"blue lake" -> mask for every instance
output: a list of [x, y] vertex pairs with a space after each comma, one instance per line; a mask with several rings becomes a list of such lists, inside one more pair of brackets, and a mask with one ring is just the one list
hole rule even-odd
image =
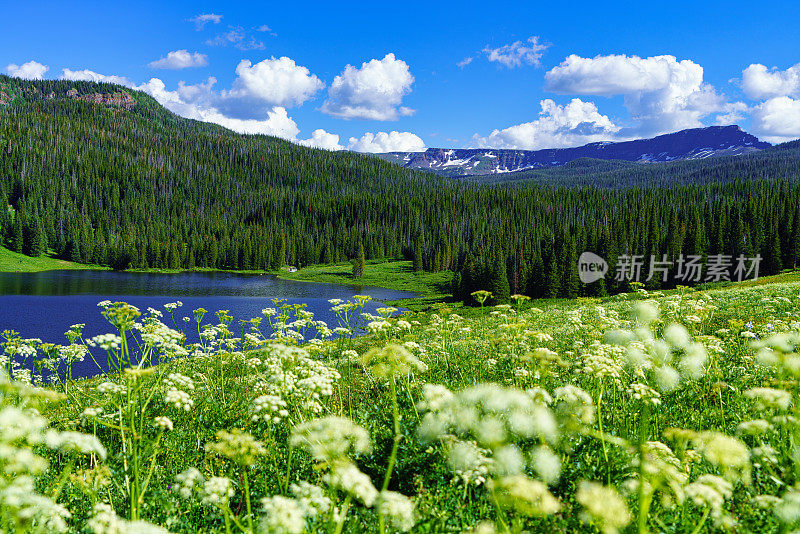
[[[180, 300], [184, 304], [174, 312], [178, 329], [184, 328], [183, 317], [193, 317], [192, 310], [201, 307], [209, 311], [203, 323], [216, 322], [216, 310], [227, 310], [234, 319], [230, 329], [239, 333], [239, 321], [261, 316], [261, 309], [274, 306], [272, 298], [286, 299], [289, 304], [305, 303], [317, 320], [323, 320], [332, 328], [339, 325], [327, 299], [349, 299], [358, 294], [370, 295], [373, 299], [364, 310], [371, 313], [383, 305], [380, 301], [414, 297], [415, 293], [355, 285], [298, 282], [283, 280], [271, 275], [246, 275], [223, 273], [191, 273], [165, 274], [79, 270], [75, 271], [49, 271], [38, 273], [0, 273], [0, 331], [10, 329], [19, 332], [24, 338], [39, 338], [46, 342], [67, 344], [64, 334], [72, 324], [85, 323], [84, 338], [113, 331], [96, 304], [104, 300], [128, 302], [144, 312], [149, 306], [160, 310], [165, 314], [161, 320], [173, 328], [171, 320], [163, 305]], [[96, 365], [88, 359], [75, 365], [73, 372], [75, 376], [89, 376], [98, 373]], [[198, 341], [196, 331], [186, 327], [188, 343]], [[268, 328], [264, 320], [261, 331], [267, 334]]]

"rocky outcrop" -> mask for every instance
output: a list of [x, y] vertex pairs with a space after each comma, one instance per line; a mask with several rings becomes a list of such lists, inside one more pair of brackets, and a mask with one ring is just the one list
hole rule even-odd
[[79, 95], [75, 89], [72, 89], [67, 92], [67, 96], [75, 100], [90, 102], [98, 104], [116, 107], [132, 108], [137, 104], [132, 96], [127, 92], [105, 93], [92, 93]]

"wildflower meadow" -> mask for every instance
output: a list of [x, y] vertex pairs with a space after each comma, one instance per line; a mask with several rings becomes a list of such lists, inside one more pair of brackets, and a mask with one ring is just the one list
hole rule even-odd
[[[0, 360], [0, 532], [179, 533], [416, 532], [420, 533], [623, 532], [793, 532], [800, 527], [800, 351], [800, 284], [792, 282], [699, 291], [683, 288], [663, 293], [641, 290], [601, 299], [534, 301], [514, 295], [510, 304], [491, 306], [491, 294], [475, 292], [476, 307], [442, 304], [417, 314], [386, 307], [371, 315], [363, 312], [367, 297], [331, 302], [339, 324], [318, 322], [303, 306], [277, 301], [257, 318], [233, 318], [225, 311], [185, 310], [180, 302], [143, 311], [122, 302], [101, 302], [97, 310], [108, 319], [110, 333], [85, 339], [82, 324], [73, 325], [61, 346], [4, 330]], [[90, 379], [74, 379], [71, 365], [90, 358], [109, 371]], [[188, 329], [199, 334], [200, 343], [186, 344]]]

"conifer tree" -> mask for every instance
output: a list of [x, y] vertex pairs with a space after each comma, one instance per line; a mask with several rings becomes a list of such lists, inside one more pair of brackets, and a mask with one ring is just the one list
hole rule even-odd
[[544, 279], [543, 296], [546, 298], [557, 298], [561, 287], [560, 271], [554, 249], [547, 254], [545, 266]]
[[766, 249], [763, 254], [763, 257], [766, 274], [779, 274], [783, 267], [780, 241], [780, 237], [776, 230], [772, 233], [772, 237], [768, 241], [766, 245]]
[[19, 253], [23, 253], [24, 249], [24, 245], [23, 228], [22, 218], [19, 210], [17, 210], [14, 217], [14, 223], [12, 237], [11, 242], [12, 246], [12, 250]]
[[47, 250], [47, 238], [41, 222], [37, 217], [33, 231], [33, 237], [31, 249], [31, 256], [38, 257], [43, 255]]
[[580, 286], [580, 282], [577, 263], [578, 258], [577, 255], [575, 241], [571, 237], [567, 236], [564, 242], [564, 257], [565, 263], [563, 267], [563, 282], [561, 288], [561, 297], [572, 299], [579, 297]]
[[359, 242], [359, 246], [357, 255], [353, 262], [352, 276], [357, 279], [363, 277], [365, 270], [365, 254], [363, 244]]
[[424, 269], [423, 259], [422, 244], [422, 240], [418, 237], [416, 238], [413, 252], [412, 265], [414, 272], [422, 272]]
[[486, 289], [491, 292], [494, 303], [507, 303], [510, 297], [510, 288], [507, 274], [506, 263], [502, 253], [498, 250], [491, 259], [488, 265], [488, 281]]

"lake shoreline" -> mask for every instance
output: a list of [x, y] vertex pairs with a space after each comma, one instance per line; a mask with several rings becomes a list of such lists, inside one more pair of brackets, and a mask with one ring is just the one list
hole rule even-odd
[[[232, 270], [205, 268], [181, 269], [148, 268], [144, 269], [130, 269], [120, 272], [164, 274], [207, 273], [222, 273], [242, 275], [272, 275], [282, 280], [370, 287], [413, 292], [416, 296], [388, 301], [418, 310], [426, 309], [435, 304], [446, 302], [451, 296], [449, 287], [452, 273], [448, 271], [433, 273], [423, 272], [414, 274], [410, 261], [397, 259], [367, 260], [364, 276], [358, 279], [351, 277], [352, 265], [348, 262], [329, 264], [312, 265], [289, 272], [285, 267], [278, 270]], [[75, 263], [46, 256], [40, 257], [30, 257], [0, 247], [0, 273], [29, 273], [59, 270], [87, 270], [110, 271], [110, 268], [97, 265]]]

